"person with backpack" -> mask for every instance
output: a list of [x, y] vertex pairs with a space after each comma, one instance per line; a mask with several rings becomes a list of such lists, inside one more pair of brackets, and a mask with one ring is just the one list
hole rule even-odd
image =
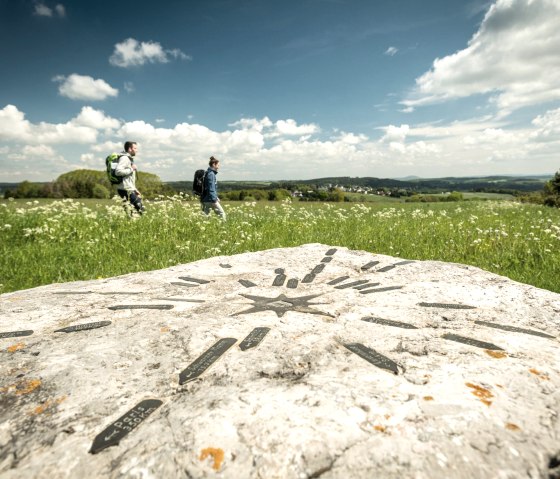
[[220, 203], [220, 201], [217, 195], [217, 180], [216, 176], [220, 167], [220, 161], [211, 155], [209, 163], [209, 166], [203, 178], [203, 191], [201, 197], [201, 206], [204, 213], [208, 215], [211, 209], [224, 221], [226, 220], [226, 215]]
[[114, 174], [122, 180], [117, 185], [117, 192], [124, 202], [129, 202], [141, 216], [144, 213], [145, 209], [142, 203], [141, 195], [136, 187], [137, 171], [137, 167], [134, 162], [134, 158], [137, 153], [137, 142], [126, 141], [124, 145], [124, 151], [120, 154]]

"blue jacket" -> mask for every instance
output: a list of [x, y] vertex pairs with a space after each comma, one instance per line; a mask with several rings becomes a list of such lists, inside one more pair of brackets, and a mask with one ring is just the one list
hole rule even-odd
[[209, 202], [214, 203], [218, 201], [217, 188], [217, 180], [216, 176], [218, 172], [210, 167], [208, 167], [204, 180], [204, 191], [201, 200], [203, 202]]

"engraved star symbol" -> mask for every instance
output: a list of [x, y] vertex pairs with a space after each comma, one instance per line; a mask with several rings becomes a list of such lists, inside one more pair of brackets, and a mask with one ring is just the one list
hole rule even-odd
[[278, 317], [282, 317], [286, 312], [291, 311], [334, 317], [333, 315], [319, 311], [310, 307], [311, 306], [325, 303], [312, 303], [311, 300], [322, 294], [309, 295], [292, 298], [287, 297], [284, 293], [274, 298], [271, 298], [253, 295], [241, 294], [244, 297], [254, 301], [254, 305], [248, 309], [234, 314], [234, 315], [247, 314], [264, 311], [274, 311]]

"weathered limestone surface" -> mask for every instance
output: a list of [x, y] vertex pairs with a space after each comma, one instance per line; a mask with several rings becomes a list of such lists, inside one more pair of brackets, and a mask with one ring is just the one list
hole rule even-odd
[[[560, 296], [468, 266], [428, 261], [410, 261], [332, 246], [312, 245], [215, 258], [162, 270], [98, 280], [53, 285], [0, 295], [0, 478], [134, 477], [143, 478], [404, 478], [560, 478]], [[93, 323], [96, 329], [58, 330]], [[242, 342], [257, 327], [253, 338]]]

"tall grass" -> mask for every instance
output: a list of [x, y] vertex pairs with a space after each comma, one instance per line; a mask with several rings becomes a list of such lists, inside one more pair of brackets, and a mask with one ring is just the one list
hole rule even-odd
[[204, 217], [196, 204], [179, 195], [149, 202], [146, 216], [133, 220], [126, 216], [120, 202], [90, 203], [73, 200], [46, 202], [26, 202], [14, 201], [0, 203], [0, 293], [56, 282], [107, 277], [132, 272], [164, 268], [217, 255], [225, 255], [312, 243], [340, 246], [410, 259], [446, 261], [473, 265], [542, 288], [560, 292], [560, 210], [533, 205], [524, 205], [510, 201], [433, 204], [349, 204], [233, 203], [225, 205], [229, 220], [223, 224], [215, 215]]

